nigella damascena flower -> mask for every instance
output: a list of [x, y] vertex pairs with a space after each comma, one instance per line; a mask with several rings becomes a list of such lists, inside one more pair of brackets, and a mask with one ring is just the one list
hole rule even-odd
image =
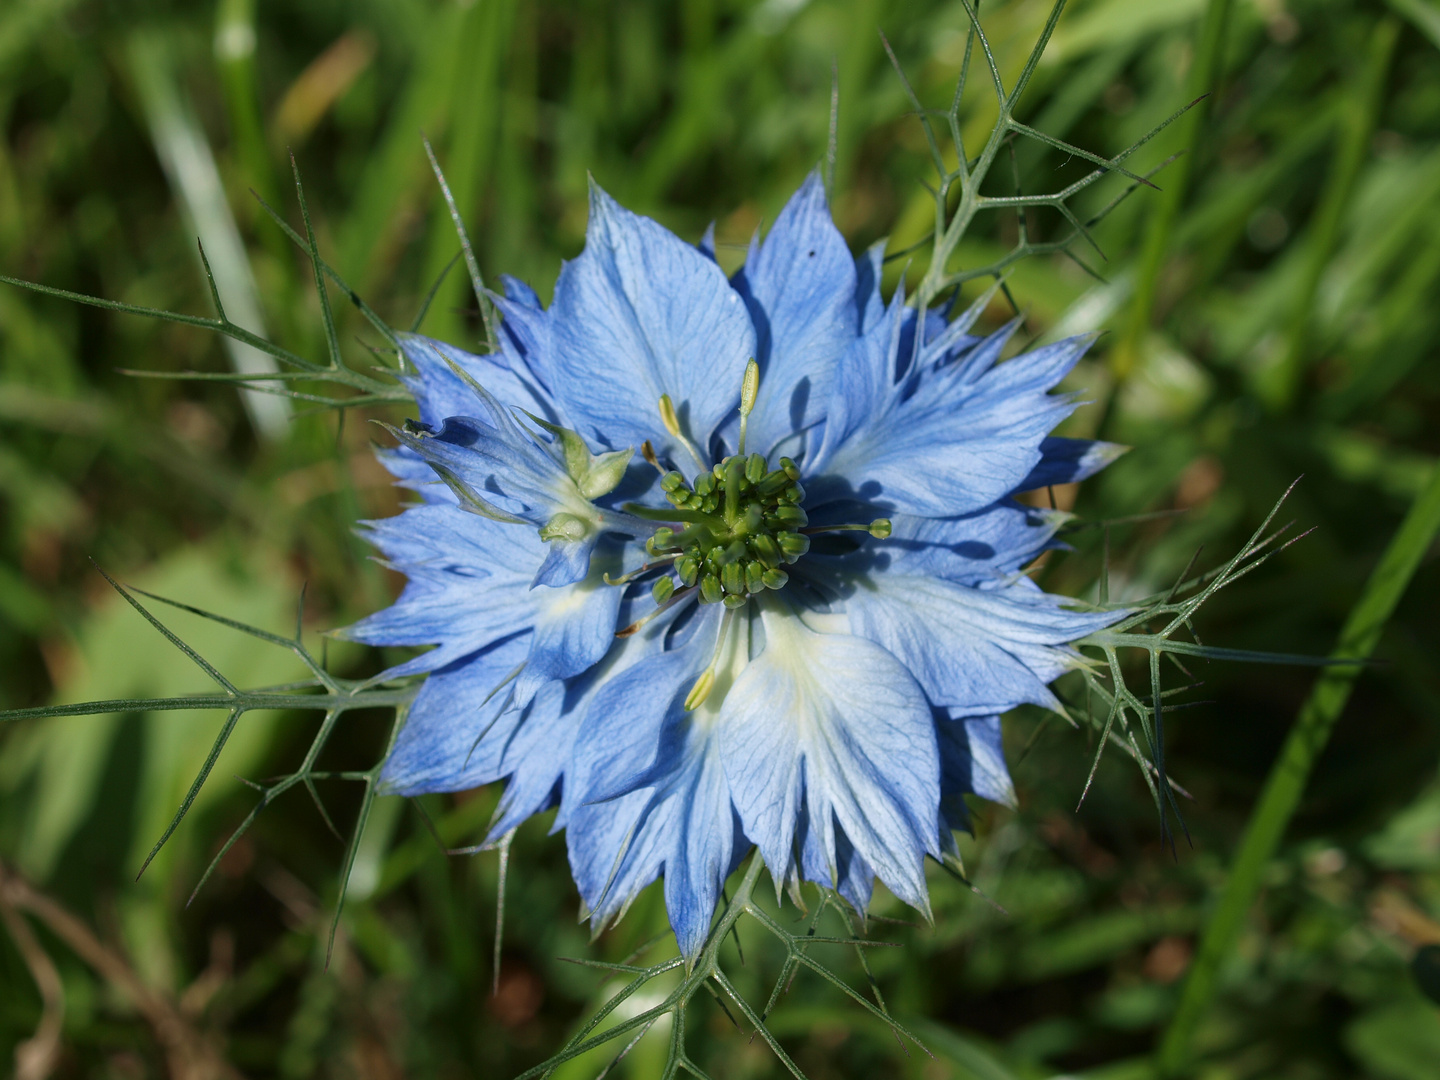
[[734, 278], [726, 280], [707, 241], [696, 249], [595, 189], [584, 253], [563, 268], [548, 310], [519, 281], [505, 281], [501, 349], [476, 356], [418, 336], [404, 342], [420, 421], [408, 424], [385, 461], [424, 501], [369, 528], [375, 545], [410, 580], [397, 603], [350, 629], [349, 637], [377, 645], [435, 645], [394, 673], [428, 673], [382, 774], [388, 791], [414, 795], [507, 780], [492, 837], [555, 805], [577, 885], [597, 927], [617, 917], [640, 889], [663, 874], [667, 908], [681, 948], [692, 957], [703, 945], [724, 879], [754, 843], [779, 885], [804, 879], [834, 886], [862, 910], [877, 877], [906, 902], [927, 911], [924, 857], [945, 858], [967, 820], [962, 794], [1013, 798], [1000, 744], [999, 714], [1022, 703], [1056, 705], [1047, 684], [1078, 661], [1072, 643], [1115, 617], [1069, 610], [1019, 571], [1054, 542], [1061, 516], [1021, 506], [1014, 493], [1090, 475], [1113, 456], [1114, 447], [1047, 436], [1075, 403], [1050, 392], [1087, 347], [1072, 339], [998, 362], [1012, 326], [983, 339], [967, 334], [974, 317], [919, 316], [899, 292], [886, 306], [879, 291], [882, 248], [854, 260], [831, 220], [818, 176], [811, 175]]

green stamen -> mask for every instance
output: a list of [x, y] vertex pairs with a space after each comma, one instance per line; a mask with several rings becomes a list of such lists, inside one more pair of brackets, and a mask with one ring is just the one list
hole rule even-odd
[[[740, 405], [739, 451], [707, 468], [681, 432], [678, 416], [669, 395], [662, 395], [658, 406], [667, 430], [695, 456], [702, 469], [689, 484], [680, 470], [662, 470], [647, 441], [641, 452], [661, 472], [660, 487], [671, 509], [625, 504], [624, 509], [636, 517], [659, 523], [645, 548], [656, 561], [612, 583], [622, 584], [669, 561], [673, 567], [652, 584], [652, 594], [660, 610], [695, 596], [703, 604], [723, 604], [733, 612], [764, 591], [784, 589], [790, 577], [781, 566], [792, 565], [809, 552], [811, 534], [863, 530], [882, 540], [891, 534], [891, 521], [881, 518], [868, 523], [810, 527], [800, 469], [792, 459], [782, 456], [773, 470], [762, 453], [745, 453], [746, 428], [759, 389], [759, 367], [752, 358], [746, 367]], [[694, 687], [686, 706], [692, 709], [704, 700], [714, 679], [712, 669]], [[648, 618], [622, 631], [622, 636], [636, 631]]]

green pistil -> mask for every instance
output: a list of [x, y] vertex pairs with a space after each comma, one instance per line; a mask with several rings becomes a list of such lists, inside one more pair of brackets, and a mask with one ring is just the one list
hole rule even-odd
[[[686, 587], [698, 584], [701, 603], [723, 603], [732, 608], [741, 606], [750, 595], [783, 587], [789, 577], [779, 567], [794, 563], [809, 550], [810, 540], [800, 532], [809, 524], [801, 504], [805, 495], [797, 465], [785, 457], [773, 471], [762, 454], [730, 456], [689, 482], [677, 471], [662, 476], [661, 487], [674, 510], [646, 510], [643, 517], [685, 524], [678, 532], [673, 526], [660, 526], [645, 546], [652, 557], [675, 557], [675, 572]], [[674, 584], [667, 574], [655, 587], [656, 601], [662, 603], [674, 593]]]

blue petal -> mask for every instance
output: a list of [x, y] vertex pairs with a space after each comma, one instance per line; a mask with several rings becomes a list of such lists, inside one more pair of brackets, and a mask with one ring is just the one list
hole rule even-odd
[[900, 514], [892, 518], [892, 535], [886, 540], [870, 540], [844, 561], [861, 566], [872, 564], [876, 570], [937, 577], [967, 585], [979, 585], [1005, 579], [1055, 545], [1055, 533], [1071, 516], [1062, 512], [1036, 509], [1007, 499], [959, 518], [926, 518]]
[[448, 418], [436, 432], [398, 433], [404, 445], [416, 451], [444, 480], [457, 479], [468, 489], [467, 503], [477, 501], [500, 513], [543, 527], [557, 512], [581, 509], [588, 503], [580, 496], [557, 451], [551, 454], [492, 398], [487, 404], [494, 406], [488, 420], [459, 415]]
[[961, 708], [972, 714], [1001, 712], [1025, 702], [1053, 708], [1059, 705], [1046, 685], [1074, 665], [1078, 655], [1067, 644], [1117, 620], [1117, 613], [1079, 613], [1062, 610], [1058, 599], [1040, 591], [1024, 577], [1005, 587], [986, 589], [968, 587], [922, 575], [880, 571], [859, 581], [844, 601], [852, 632], [879, 644], [906, 665], [933, 704]]
[[[828, 498], [859, 498], [900, 513], [939, 517], [957, 516], [979, 509], [1009, 493], [1039, 464], [1041, 439], [1074, 407], [1071, 399], [1047, 393], [1081, 357], [1090, 339], [1071, 339], [995, 364], [1008, 333], [1002, 332], [973, 347], [964, 358], [948, 363], [931, 362], [890, 387], [876, 392], [874, 376], [838, 384], [832, 411], [846, 423], [827, 423], [825, 443], [815, 462], [808, 462], [806, 486], [816, 504]], [[885, 371], [899, 352], [900, 322], [892, 316], [889, 340], [878, 331], [859, 340], [859, 361], [868, 372]]]
[[1078, 482], [1088, 478], [1107, 466], [1124, 454], [1129, 447], [1108, 442], [1057, 437], [1046, 437], [1040, 444], [1041, 461], [1014, 490], [1022, 492], [1057, 484]]
[[531, 595], [533, 636], [526, 668], [517, 680], [516, 700], [523, 704], [547, 681], [575, 677], [600, 661], [616, 642], [614, 635], [623, 589], [605, 584], [602, 574], [618, 569], [618, 560], [598, 559], [585, 578], [568, 587], [535, 590]]
[[[420, 689], [382, 771], [381, 780], [385, 791], [409, 796], [426, 792], [463, 790], [497, 779], [505, 741], [522, 719], [519, 710], [508, 710], [508, 695], [501, 689], [526, 654], [525, 641], [512, 639], [497, 646], [466, 657], [432, 673]], [[558, 747], [553, 755], [558, 771], [561, 756]]]
[[[550, 367], [550, 320], [534, 290], [514, 277], [503, 274], [501, 280], [506, 293], [502, 296], [492, 295], [492, 299], [502, 316], [500, 331], [503, 351], [511, 360], [512, 367], [520, 369], [522, 380], [535, 383], [547, 390], [552, 386]], [[497, 396], [511, 404], [524, 404], [517, 401], [509, 401], [504, 394], [496, 391]], [[546, 416], [553, 421], [558, 417]]]
[[527, 667], [516, 688], [516, 700], [523, 706], [546, 681], [573, 677], [598, 662], [612, 645], [622, 590], [603, 584], [603, 574], [621, 569], [620, 554], [607, 545], [581, 582], [556, 588], [534, 590], [528, 568], [539, 564], [547, 548], [532, 528], [497, 523], [444, 504], [413, 507], [398, 517], [370, 524], [370, 538], [386, 556], [389, 564], [409, 577], [398, 601], [339, 633], [342, 637], [374, 645], [434, 645], [438, 647], [391, 670], [396, 675], [435, 670], [517, 634], [525, 636]]
[[717, 425], [736, 405], [744, 369], [755, 348], [754, 333], [743, 302], [715, 263], [653, 221], [628, 212], [592, 184], [590, 217], [585, 250], [562, 270], [550, 311], [554, 390], [573, 426], [588, 438], [612, 449], [638, 445], [649, 437], [662, 457], [675, 458], [679, 447], [660, 422], [658, 400], [668, 392], [688, 436], [704, 452]]
[[808, 810], [802, 806], [796, 829], [796, 844], [800, 851], [799, 871], [805, 880], [827, 883], [831, 883], [831, 869], [830, 856], [824, 849], [825, 835], [833, 835], [835, 850], [834, 856], [835, 888], [860, 913], [866, 912], [872, 895], [875, 871], [855, 850], [848, 837], [838, 823], [832, 823], [832, 830], [825, 833], [810, 827]]
[[780, 441], [820, 421], [835, 367], [857, 333], [856, 269], [848, 248], [832, 221], [818, 168], [789, 200], [763, 244], [753, 241], [745, 267], [735, 276], [735, 287], [745, 299], [756, 328], [756, 357], [761, 369], [760, 394], [749, 420], [749, 449], [769, 455]]
[[396, 603], [339, 633], [342, 637], [372, 645], [440, 645], [436, 649], [394, 670], [396, 674], [432, 670], [530, 628], [535, 614], [530, 598], [532, 570], [544, 558], [545, 546], [533, 529], [494, 522], [442, 503], [411, 508], [395, 518], [369, 523], [369, 539], [381, 549], [391, 566], [407, 575], [408, 583]]
[[951, 829], [969, 829], [969, 816], [962, 795], [975, 794], [1013, 809], [1017, 806], [1015, 790], [1004, 757], [1000, 717], [996, 715], [954, 718], [942, 710], [935, 718], [942, 765], [942, 810]]
[[[526, 409], [553, 422], [558, 416], [555, 404], [527, 373], [517, 374], [512, 364], [512, 354], [476, 355], [419, 335], [401, 334], [401, 347], [415, 374], [400, 377], [415, 398], [421, 422], [430, 427], [439, 427], [447, 417], [475, 413], [479, 401], [468, 383], [450, 367], [451, 362], [506, 403]], [[380, 450], [377, 454], [383, 465], [404, 485], [420, 493], [428, 501], [455, 503], [455, 497], [414, 450], [403, 446], [392, 450]], [[525, 372], [523, 357], [519, 367]]]
[[502, 402], [550, 419], [555, 413], [554, 403], [533, 382], [518, 375], [512, 368], [507, 354], [477, 355], [420, 335], [401, 334], [401, 345], [407, 360], [415, 369], [415, 374], [400, 377], [414, 395], [422, 424], [436, 428], [448, 417], [475, 414], [479, 402], [471, 386], [451, 368], [452, 362]]
[[938, 855], [939, 762], [932, 711], [915, 681], [895, 657], [869, 642], [851, 635], [814, 633], [777, 600], [764, 609], [765, 650], [741, 672], [726, 697], [716, 726], [731, 791], [747, 835], [758, 845], [776, 879], [788, 876], [793, 858], [793, 839], [802, 798], [825, 861], [824, 885], [840, 881], [838, 828], [895, 895], [928, 912], [923, 866], [925, 853]]
[[737, 825], [723, 771], [713, 752], [712, 738], [683, 707], [685, 696], [706, 662], [709, 635], [697, 633], [685, 647], [647, 659], [604, 682], [590, 703], [576, 740], [570, 782], [580, 803], [571, 809], [566, 830], [572, 873], [598, 927], [621, 914], [637, 892], [664, 872], [667, 909], [681, 949], [688, 956], [696, 955], [704, 943], [724, 879], [733, 868], [737, 849]]

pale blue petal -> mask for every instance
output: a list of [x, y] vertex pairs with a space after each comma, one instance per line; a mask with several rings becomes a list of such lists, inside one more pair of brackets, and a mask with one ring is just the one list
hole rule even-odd
[[622, 208], [593, 185], [585, 251], [562, 270], [550, 311], [554, 390], [572, 424], [589, 440], [614, 450], [650, 439], [662, 456], [676, 459], [679, 447], [662, 426], [657, 407], [661, 394], [670, 394], [687, 435], [703, 450], [718, 424], [736, 407], [744, 369], [755, 348], [754, 333], [743, 302], [714, 262], [655, 222]]
[[385, 555], [389, 564], [407, 575], [408, 583], [395, 604], [338, 633], [342, 637], [372, 645], [440, 646], [396, 670], [396, 674], [429, 670], [444, 666], [507, 637], [530, 630], [535, 612], [530, 598], [532, 570], [544, 557], [545, 547], [535, 530], [491, 521], [440, 503], [411, 508], [395, 518], [369, 523], [369, 537]]
[[[865, 913], [872, 895], [875, 872], [855, 850], [844, 830], [832, 822], [832, 830], [823, 832], [811, 828], [807, 809], [802, 805], [796, 827], [796, 844], [800, 851], [800, 875], [806, 880], [830, 884], [860, 913]], [[835, 881], [831, 882], [831, 868], [830, 858], [824, 847], [825, 836], [833, 836]]]
[[734, 278], [736, 289], [744, 296], [756, 329], [756, 357], [761, 369], [760, 393], [749, 421], [748, 449], [768, 455], [784, 439], [817, 423], [823, 417], [827, 394], [837, 363], [857, 334], [855, 263], [831, 218], [819, 170], [813, 171], [785, 206], [763, 244], [753, 242], [745, 266]]
[[707, 227], [701, 239], [696, 246], [700, 253], [711, 260], [718, 263], [715, 251], [715, 224], [713, 220]]
[[[863, 332], [854, 339], [836, 367], [826, 406], [826, 426], [823, 441], [816, 456], [806, 461], [807, 491], [815, 487], [815, 479], [824, 475], [836, 450], [861, 435], [873, 421], [875, 412], [891, 399], [902, 334], [901, 330], [906, 314], [903, 289], [897, 289], [887, 310], [880, 306], [878, 284], [873, 297], [865, 309]], [[883, 245], [877, 244], [870, 250], [870, 258], [876, 264], [868, 269], [878, 277]]]
[[598, 533], [591, 533], [579, 541], [557, 540], [548, 541], [548, 550], [544, 561], [535, 574], [532, 585], [539, 586], [559, 587], [578, 581], [586, 576], [591, 565], [591, 560], [598, 538]]
[[[1070, 398], [1048, 394], [1081, 356], [1090, 339], [1074, 339], [1038, 349], [994, 366], [1004, 339], [993, 335], [961, 360], [916, 372], [879, 400], [863, 401], [864, 388], [840, 388], [852, 400], [835, 406], [835, 413], [847, 417], [845, 426], [828, 424], [825, 445], [817, 461], [807, 463], [806, 486], [816, 504], [831, 498], [859, 498], [878, 507], [923, 516], [952, 517], [978, 510], [1012, 491], [1041, 462], [1040, 441], [1074, 406]], [[865, 346], [870, 368], [884, 368], [878, 341]]]
[[971, 713], [999, 713], [1025, 702], [1053, 708], [1058, 704], [1046, 685], [1074, 665], [1076, 654], [1067, 644], [1117, 620], [1117, 614], [1069, 612], [1023, 577], [1007, 588], [979, 589], [920, 575], [885, 572], [860, 580], [844, 600], [852, 632], [873, 641], [903, 661], [934, 705], [957, 707]]
[[667, 909], [680, 946], [687, 956], [694, 956], [703, 944], [725, 876], [732, 870], [737, 851], [736, 822], [723, 772], [710, 746], [711, 738], [682, 707], [687, 693], [707, 658], [699, 633], [688, 646], [643, 660], [603, 684], [590, 702], [576, 740], [570, 782], [575, 793], [566, 829], [573, 875], [594, 920], [601, 926], [620, 914], [639, 890], [664, 873]]
[[757, 844], [777, 878], [790, 872], [797, 813], [803, 799], [827, 867], [823, 885], [840, 879], [837, 827], [890, 890], [912, 905], [928, 911], [923, 866], [924, 854], [938, 854], [939, 763], [932, 712], [915, 680], [897, 659], [869, 641], [849, 635], [814, 633], [778, 602], [765, 613], [766, 648], [740, 674], [724, 701], [716, 727], [731, 792], [748, 837]]
[[498, 778], [504, 740], [522, 720], [518, 710], [509, 710], [504, 682], [524, 658], [527, 646], [523, 640], [512, 639], [493, 648], [466, 657], [431, 673], [419, 691], [380, 775], [383, 791], [405, 795], [468, 789]]
[[468, 416], [451, 416], [435, 432], [400, 432], [398, 436], [406, 446], [418, 452], [442, 477], [448, 474], [461, 482], [473, 498], [537, 527], [545, 525], [557, 512], [574, 510], [573, 503], [584, 504], [557, 451], [551, 453], [538, 435], [533, 438], [491, 398], [494, 409], [487, 420]]
[[1052, 437], [1043, 439], [1040, 446], [1041, 460], [1015, 490], [1021, 492], [1057, 484], [1078, 482], [1088, 478], [1115, 461], [1128, 450], [1127, 446], [1101, 441]]
[[846, 561], [859, 567], [872, 566], [875, 572], [892, 572], [932, 576], [967, 585], [980, 585], [1006, 578], [1055, 545], [1055, 533], [1071, 516], [1062, 512], [1033, 508], [1007, 499], [959, 518], [927, 518], [910, 515], [894, 515], [891, 536], [885, 540], [869, 540]]
[[1000, 715], [987, 715], [952, 718], [942, 715], [937, 718], [937, 728], [942, 732], [941, 741], [953, 745], [945, 773], [944, 787], [951, 791], [971, 793], [1014, 809], [1018, 805], [1014, 785], [1005, 760]]
[[533, 634], [528, 662], [516, 685], [516, 701], [523, 704], [547, 681], [574, 677], [600, 661], [615, 643], [614, 636], [623, 589], [604, 584], [602, 574], [618, 565], [608, 561], [587, 571], [585, 578], [568, 587], [535, 590], [531, 596]]
[[511, 367], [507, 354], [477, 355], [421, 335], [401, 334], [401, 347], [415, 374], [401, 376], [401, 380], [414, 395], [422, 424], [435, 428], [452, 416], [473, 415], [481, 405], [470, 385], [452, 369], [451, 362], [504, 404], [524, 409], [548, 419], [554, 419], [555, 407], [549, 396], [531, 381], [521, 377]]
[[[537, 387], [537, 393], [547, 397], [551, 385], [550, 368], [550, 320], [537, 295], [531, 287], [512, 276], [502, 275], [501, 280], [505, 291], [504, 295], [490, 295], [502, 317], [500, 328], [501, 346], [518, 378]], [[503, 393], [496, 392], [497, 396], [511, 404], [523, 404], [508, 401]], [[559, 417], [536, 412], [555, 422]]]

